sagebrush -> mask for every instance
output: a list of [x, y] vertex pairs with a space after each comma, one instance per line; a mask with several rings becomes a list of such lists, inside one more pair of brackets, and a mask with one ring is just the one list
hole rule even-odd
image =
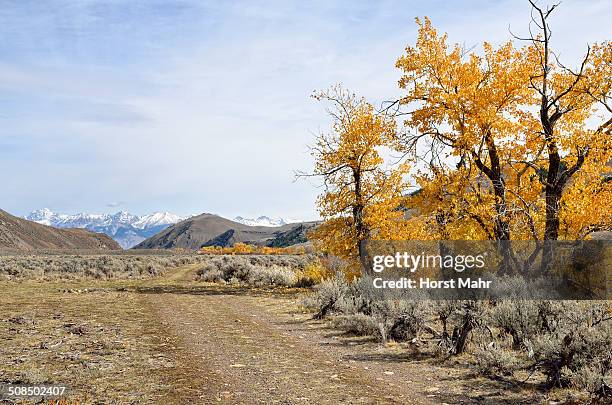
[[[481, 374], [493, 378], [511, 378], [518, 370], [531, 374], [537, 371], [546, 378], [543, 382], [546, 387], [572, 387], [587, 391], [600, 397], [612, 398], [612, 305], [607, 301], [561, 301], [514, 299], [494, 300], [433, 300], [424, 293], [407, 290], [392, 291], [373, 288], [371, 279], [366, 276], [349, 283], [341, 274], [316, 286], [315, 293], [305, 299], [304, 304], [314, 310], [314, 317], [320, 319], [330, 316], [334, 327], [356, 335], [369, 335], [383, 342], [388, 340], [428, 343], [432, 352], [449, 356], [466, 353], [474, 359], [474, 365]], [[517, 279], [510, 279], [508, 283], [516, 283]]]

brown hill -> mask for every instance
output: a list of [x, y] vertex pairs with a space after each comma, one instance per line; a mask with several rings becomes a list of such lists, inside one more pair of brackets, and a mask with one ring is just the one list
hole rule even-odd
[[95, 233], [82, 229], [58, 229], [40, 224], [13, 216], [0, 209], [0, 248], [23, 250], [56, 249], [86, 249], [121, 250], [121, 247], [115, 241], [105, 234]]
[[183, 221], [164, 230], [134, 247], [136, 249], [164, 249], [175, 248], [198, 249], [204, 246], [231, 246], [237, 242], [277, 247], [298, 244], [306, 241], [306, 232], [318, 224], [314, 222], [308, 222], [293, 224], [289, 224], [277, 227], [250, 226], [229, 220], [213, 214], [202, 214]]

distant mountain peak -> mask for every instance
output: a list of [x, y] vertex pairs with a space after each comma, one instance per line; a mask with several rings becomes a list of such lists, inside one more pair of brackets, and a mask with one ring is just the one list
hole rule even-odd
[[160, 212], [139, 216], [123, 211], [112, 214], [90, 214], [86, 213], [70, 214], [55, 213], [47, 207], [30, 213], [25, 219], [57, 228], [83, 228], [91, 231], [104, 233], [116, 240], [124, 248], [129, 248], [135, 245], [169, 226], [179, 222], [187, 218], [166, 212]]
[[136, 221], [132, 224], [137, 227], [142, 229], [153, 226], [165, 225], [169, 225], [177, 223], [187, 218], [185, 218], [168, 212], [154, 212], [154, 213], [142, 216]]
[[54, 214], [51, 210], [47, 208], [43, 208], [32, 212], [25, 218], [39, 223], [41, 223], [47, 225], [50, 223], [46, 223], [51, 219]]
[[240, 216], [235, 217], [234, 221], [247, 225], [252, 226], [258, 226], [275, 227], [284, 225], [292, 223], [301, 222], [298, 220], [293, 220], [277, 217], [279, 218], [273, 218], [263, 215], [262, 215], [254, 219], [252, 218], [247, 218]]

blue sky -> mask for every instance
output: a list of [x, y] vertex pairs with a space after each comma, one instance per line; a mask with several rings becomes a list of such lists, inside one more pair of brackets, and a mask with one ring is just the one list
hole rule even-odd
[[[497, 44], [509, 39], [508, 29], [524, 34], [530, 13], [527, 1], [397, 1], [233, 2], [128, 0], [122, 1], [0, 1], [0, 172], [2, 176], [1, 208], [20, 216], [43, 206], [61, 212], [114, 212], [120, 209], [139, 214], [163, 210], [184, 214], [212, 212], [231, 217], [263, 214], [306, 219], [315, 218], [314, 201], [319, 190], [315, 182], [293, 181], [295, 170], [308, 170], [312, 164], [306, 145], [312, 143], [313, 134], [329, 125], [324, 106], [308, 98], [312, 92], [339, 82], [376, 103], [399, 96], [395, 60], [415, 38], [414, 16], [429, 15], [438, 30], [448, 32], [450, 40], [470, 47], [487, 40]], [[567, 64], [575, 64], [589, 42], [610, 39], [612, 2], [601, 0], [585, 1], [565, 0], [552, 20], [554, 44]]]

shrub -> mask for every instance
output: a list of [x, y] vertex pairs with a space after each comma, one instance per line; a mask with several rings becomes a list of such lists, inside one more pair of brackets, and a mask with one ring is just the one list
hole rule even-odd
[[576, 371], [572, 371], [568, 369], [564, 370], [567, 374], [572, 386], [576, 388], [581, 389], [601, 398], [605, 398], [609, 399], [612, 398], [612, 379], [609, 373], [605, 373], [602, 369], [597, 367], [585, 366]]
[[232, 260], [226, 260], [221, 269], [224, 274], [224, 278], [228, 279], [231, 278], [236, 278], [241, 281], [246, 282], [249, 278], [250, 274], [253, 270], [254, 266], [242, 257], [237, 257]]
[[316, 286], [316, 293], [306, 303], [307, 306], [315, 308], [317, 312], [314, 317], [316, 319], [321, 319], [327, 316], [331, 312], [338, 311], [338, 304], [347, 293], [349, 289], [349, 285], [341, 274], [334, 277], [323, 281], [323, 282]]
[[174, 256], [168, 255], [137, 255], [128, 254], [102, 255], [98, 254], [74, 255], [53, 254], [51, 255], [24, 255], [6, 256], [0, 255], [0, 275], [5, 275], [11, 278], [38, 278], [42, 277], [49, 278], [55, 277], [68, 278], [82, 277], [103, 278], [134, 278], [155, 276], [163, 273], [166, 269], [186, 264], [202, 261], [203, 257], [195, 255]]
[[[486, 328], [486, 301], [465, 300], [461, 301], [451, 300], [439, 302], [434, 311], [442, 324], [443, 331], [439, 344], [440, 349], [451, 354], [460, 354], [464, 352], [468, 343], [468, 339], [475, 330], [480, 331], [481, 328]], [[452, 327], [452, 333], [448, 332]]]
[[149, 263], [147, 266], [147, 271], [149, 275], [155, 276], [161, 273], [162, 273], [162, 269], [160, 268], [158, 264], [154, 263]]
[[373, 315], [378, 322], [381, 338], [384, 341], [391, 339], [395, 341], [405, 341], [417, 337], [425, 325], [427, 314], [427, 306], [423, 301], [404, 299], [386, 299], [375, 304]]
[[596, 303], [554, 302], [550, 304], [555, 309], [563, 309], [556, 312], [551, 310], [556, 316], [548, 326], [529, 343], [528, 348], [537, 365], [547, 375], [547, 382], [549, 386], [565, 387], [574, 385], [592, 389], [601, 394], [608, 390], [605, 383], [612, 369], [612, 326], [607, 303]]
[[546, 375], [548, 387], [576, 387], [587, 391], [594, 395], [605, 396], [612, 395], [610, 388], [610, 372], [612, 364], [612, 329], [609, 303], [605, 302], [539, 301], [513, 300], [504, 300], [496, 304], [490, 311], [491, 324], [512, 337], [512, 347], [530, 358], [531, 362], [524, 361], [524, 368], [538, 368]]
[[317, 261], [313, 261], [313, 262], [306, 264], [303, 270], [299, 273], [300, 281], [300, 286], [307, 287], [312, 286], [318, 284], [327, 279], [333, 277], [335, 273], [330, 270], [324, 266], [321, 262]]
[[218, 264], [211, 261], [204, 264], [196, 271], [196, 275], [199, 279], [203, 281], [214, 282], [225, 281], [223, 272], [219, 269]]
[[332, 322], [333, 327], [358, 336], [369, 336], [367, 335], [375, 336], [378, 332], [378, 325], [374, 317], [358, 313], [359, 314], [347, 315], [341, 315], [335, 318]]
[[362, 333], [369, 332], [384, 341], [389, 338], [398, 341], [408, 340], [418, 336], [424, 326], [428, 313], [428, 306], [426, 302], [421, 300], [418, 292], [407, 292], [397, 293], [374, 288], [370, 278], [366, 276], [348, 283], [344, 275], [338, 274], [333, 278], [325, 280], [316, 288], [316, 293], [310, 300], [310, 306], [316, 310], [315, 318], [320, 319], [332, 313], [342, 315], [337, 321], [343, 330], [354, 328]]
[[[517, 370], [541, 371], [546, 378], [548, 387], [575, 387], [607, 399], [612, 397], [612, 311], [609, 301], [596, 302], [592, 301], [575, 302], [569, 301], [506, 299], [496, 301], [478, 300], [425, 300], [429, 296], [417, 290], [382, 290], [373, 287], [371, 278], [367, 275], [347, 283], [345, 275], [337, 275], [316, 286], [314, 294], [306, 299], [307, 305], [315, 309], [315, 318], [323, 318], [333, 313], [332, 325], [341, 330], [358, 335], [372, 335], [384, 341], [390, 339], [401, 341], [416, 338], [426, 329], [437, 339], [437, 350], [452, 355], [473, 351], [476, 369], [483, 375], [493, 378], [512, 375]], [[438, 323], [441, 334], [427, 323], [431, 320]], [[508, 277], [506, 283], [517, 282]], [[527, 291], [527, 296], [535, 294]]]
[[388, 293], [379, 289], [375, 289], [372, 284], [372, 279], [368, 276], [364, 276], [353, 280], [348, 286], [348, 290], [341, 298], [337, 304], [337, 308], [343, 313], [347, 314], [362, 313], [366, 315], [373, 315], [375, 307], [377, 302], [384, 300]]
[[521, 362], [512, 351], [502, 349], [492, 343], [482, 348], [476, 349], [474, 355], [477, 363], [477, 368], [480, 374], [490, 377], [495, 378], [502, 376], [509, 376], [520, 367]]
[[297, 286], [302, 286], [306, 284], [303, 276], [304, 270], [313, 259], [308, 256], [266, 256], [262, 255], [240, 256], [224, 255], [226, 256], [205, 256], [206, 260], [197, 272], [198, 278], [203, 281], [222, 282], [228, 282], [232, 284], [244, 283], [259, 286], [271, 285], [292, 287]]
[[297, 277], [294, 271], [289, 268], [277, 266], [273, 266], [271, 267], [253, 267], [250, 272], [246, 281], [250, 284], [253, 284], [257, 286], [274, 285], [291, 287], [295, 285], [297, 281]]
[[540, 331], [545, 320], [544, 316], [548, 313], [546, 304], [537, 301], [517, 300], [504, 300], [496, 303], [489, 313], [489, 321], [493, 327], [497, 327], [505, 334], [511, 336], [512, 340], [512, 347], [517, 350], [522, 348], [525, 341], [530, 339]]

